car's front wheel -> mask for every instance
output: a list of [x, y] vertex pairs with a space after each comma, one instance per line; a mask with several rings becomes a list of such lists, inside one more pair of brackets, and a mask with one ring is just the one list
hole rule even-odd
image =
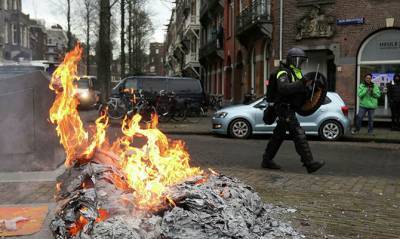
[[328, 120], [321, 124], [319, 131], [319, 134], [322, 139], [326, 141], [335, 141], [342, 137], [343, 135], [343, 128], [341, 124], [338, 121], [334, 120]]
[[248, 138], [251, 134], [251, 132], [252, 130], [249, 122], [243, 119], [236, 119], [230, 124], [229, 131], [230, 135], [235, 138], [244, 139]]

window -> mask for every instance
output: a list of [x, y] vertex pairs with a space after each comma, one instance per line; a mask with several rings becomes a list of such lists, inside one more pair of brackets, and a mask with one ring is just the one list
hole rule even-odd
[[176, 93], [186, 94], [197, 93], [201, 93], [202, 91], [200, 83], [198, 80], [190, 79], [169, 79], [168, 82], [168, 91], [173, 91]]
[[20, 46], [23, 47], [24, 47], [25, 42], [24, 41], [25, 37], [24, 39], [25, 31], [25, 29], [22, 25], [20, 28]]
[[159, 54], [159, 49], [156, 49], [155, 53], [156, 51], [156, 54]]
[[26, 28], [26, 37], [25, 35], [26, 39], [26, 47], [29, 48], [30, 46], [29, 35], [30, 33], [28, 32], [30, 32], [28, 28]]
[[166, 79], [152, 78], [146, 78], [142, 79], [142, 89], [147, 92], [153, 93], [157, 92], [157, 93], [161, 91], [162, 90], [166, 90], [167, 88], [167, 83]]
[[137, 86], [137, 79], [128, 79], [125, 84], [125, 89], [135, 89], [139, 88]]
[[330, 98], [327, 96], [324, 101], [323, 104], [324, 105], [328, 104], [332, 102]]
[[52, 43], [52, 39], [50, 37], [48, 40], [48, 44], [51, 45]]
[[12, 41], [13, 45], [16, 45], [18, 42], [18, 38], [17, 40], [18, 36], [18, 28], [16, 24], [12, 24]]
[[4, 43], [7, 44], [9, 43], [8, 34], [8, 24], [5, 24], [5, 28], [4, 32], [5, 30], [4, 35]]
[[155, 72], [155, 66], [151, 66], [150, 68], [150, 72], [153, 73]]
[[78, 88], [81, 89], [88, 89], [90, 88], [89, 79], [79, 79], [81, 80], [77, 81]]
[[233, 2], [230, 2], [229, 7], [228, 18], [229, 16], [228, 23], [228, 37], [231, 37], [232, 35], [234, 15], [234, 7]]

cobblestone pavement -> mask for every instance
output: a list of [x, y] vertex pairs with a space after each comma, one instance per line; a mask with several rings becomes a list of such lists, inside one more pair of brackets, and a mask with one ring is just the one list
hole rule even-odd
[[400, 180], [396, 179], [356, 177], [320, 176], [269, 171], [265, 170], [247, 170], [236, 168], [220, 168], [221, 172], [227, 175], [233, 175], [254, 187], [266, 201], [279, 205], [297, 209], [297, 213], [292, 220], [304, 233], [309, 238], [369, 238], [373, 239], [380, 238], [400, 238]]
[[[253, 140], [237, 141], [219, 137], [203, 136], [181, 136], [174, 135], [175, 138], [182, 138], [186, 140], [193, 158], [198, 166], [211, 167], [220, 172], [233, 177], [237, 177], [255, 188], [266, 202], [297, 209], [296, 213], [287, 215], [289, 220], [293, 222], [307, 238], [367, 238], [373, 239], [400, 238], [400, 174], [395, 174], [399, 164], [396, 159], [400, 146], [396, 145], [379, 145], [371, 143], [365, 144], [361, 147], [359, 143], [331, 144], [325, 149], [325, 143], [311, 142], [317, 156], [331, 155], [328, 165], [334, 169], [330, 170], [326, 166], [320, 174], [311, 175], [305, 174], [298, 161], [291, 143], [285, 143], [279, 153], [281, 163], [287, 171], [272, 171], [259, 169], [259, 158], [266, 143], [264, 140]], [[5, 180], [0, 177], [0, 205], [50, 204], [54, 208], [54, 202], [55, 183], [52, 175], [47, 182], [44, 177], [34, 183], [29, 178], [16, 180]], [[50, 211], [41, 233], [25, 238], [37, 238], [44, 239], [52, 237], [48, 229], [48, 222], [53, 213]], [[347, 161], [353, 162], [347, 166], [343, 166], [346, 161], [341, 162], [347, 154], [351, 154]], [[353, 167], [356, 174], [350, 174], [348, 167]], [[236, 145], [235, 149], [229, 144]], [[180, 128], [174, 126], [174, 130]], [[337, 157], [331, 156], [337, 153]]]
[[[351, 177], [299, 174], [264, 170], [236, 168], [214, 168], [221, 173], [238, 178], [252, 186], [257, 190], [266, 202], [297, 209], [296, 213], [287, 215], [292, 222], [309, 238], [399, 238], [400, 232], [400, 180], [372, 177]], [[54, 203], [53, 195], [55, 191], [55, 182], [50, 182], [20, 182], [16, 183], [0, 183], [0, 204], [23, 204]]]

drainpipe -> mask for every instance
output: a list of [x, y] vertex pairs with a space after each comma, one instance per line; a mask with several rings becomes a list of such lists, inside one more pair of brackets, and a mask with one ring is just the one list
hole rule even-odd
[[[237, 64], [236, 60], [236, 39], [235, 34], [236, 34], [235, 30], [237, 18], [238, 16], [236, 15], [235, 8], [235, 0], [231, 0], [233, 1], [233, 11], [232, 13], [234, 17], [233, 16], [232, 27], [232, 36], [231, 40], [233, 41], [233, 47], [232, 51], [233, 53], [231, 59], [232, 59], [231, 62], [232, 67], [231, 78], [232, 79], [231, 84], [231, 97], [233, 100], [234, 103], [235, 101], [235, 87], [236, 69]], [[228, 21], [230, 20], [229, 17], [230, 5], [228, 5], [228, 10], [229, 8], [228, 15]], [[240, 87], [241, 87], [241, 85], [237, 86]], [[224, 1], [226, 1], [229, 3], [227, 0]]]
[[279, 60], [282, 61], [283, 42], [283, 0], [280, 0], [280, 27], [279, 32], [280, 30], [279, 35]]

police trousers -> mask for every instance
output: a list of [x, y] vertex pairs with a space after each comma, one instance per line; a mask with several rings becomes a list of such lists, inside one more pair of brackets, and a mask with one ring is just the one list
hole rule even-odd
[[300, 127], [299, 123], [294, 110], [289, 105], [285, 104], [281, 104], [276, 106], [278, 117], [277, 125], [273, 132], [273, 134], [265, 150], [263, 157], [263, 161], [272, 161], [279, 149], [282, 143], [285, 139], [286, 133], [288, 130], [290, 138], [294, 141], [296, 151], [301, 156], [301, 161], [305, 164], [309, 163], [313, 161], [313, 157], [308, 143], [306, 138], [304, 129]]

